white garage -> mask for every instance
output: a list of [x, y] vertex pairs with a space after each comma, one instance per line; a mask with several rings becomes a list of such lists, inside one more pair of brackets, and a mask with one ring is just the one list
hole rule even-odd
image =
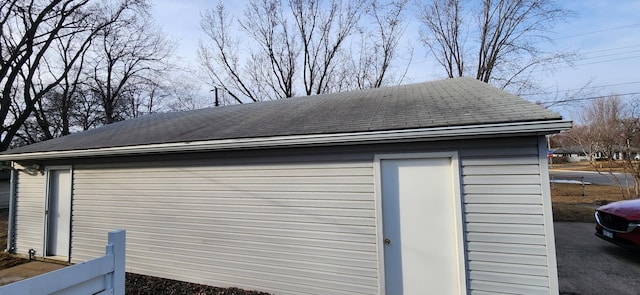
[[547, 165], [545, 135], [570, 128], [571, 124], [552, 112], [476, 80], [463, 78], [424, 83], [182, 112], [146, 116], [4, 152], [0, 160], [12, 161], [17, 177], [13, 227], [9, 235], [9, 250], [24, 254], [33, 248], [38, 255], [77, 263], [101, 255], [106, 231], [116, 228], [127, 229], [127, 271], [223, 287], [231, 286], [282, 294], [557, 294], [558, 290]]

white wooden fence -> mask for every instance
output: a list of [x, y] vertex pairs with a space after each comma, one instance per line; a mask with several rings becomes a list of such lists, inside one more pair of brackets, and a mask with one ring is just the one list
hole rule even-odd
[[74, 294], [82, 295], [95, 294], [104, 295], [108, 294], [121, 295], [125, 294], [125, 230], [116, 230], [108, 233], [108, 242], [106, 246], [106, 255], [96, 259], [60, 269], [52, 272], [13, 283], [0, 288], [0, 294], [5, 295], [13, 294], [18, 295], [65, 294], [76, 295]]

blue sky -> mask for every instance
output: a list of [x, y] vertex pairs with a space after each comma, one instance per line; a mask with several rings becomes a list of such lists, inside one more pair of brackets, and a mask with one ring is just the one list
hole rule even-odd
[[[618, 94], [625, 98], [640, 98], [640, 17], [640, 1], [632, 0], [576, 0], [572, 1], [557, 1], [565, 8], [573, 11], [576, 15], [557, 25], [549, 36], [554, 44], [546, 45], [548, 50], [579, 50], [580, 54], [573, 67], [563, 66], [553, 72], [540, 72], [539, 79], [545, 87], [542, 97], [563, 97], [568, 90], [581, 88], [588, 84], [591, 96]], [[195, 54], [199, 39], [205, 39], [199, 28], [200, 12], [215, 7], [217, 1], [195, 0], [176, 1], [172, 0], [154, 0], [153, 17], [168, 36], [178, 41], [176, 52], [182, 63], [191, 67], [196, 67]], [[409, 18], [410, 22], [401, 47], [413, 42], [415, 50], [405, 83], [427, 81], [443, 78], [441, 69], [437, 68], [421, 46], [416, 40], [417, 24]], [[580, 102], [568, 107], [553, 107], [566, 117], [571, 118], [584, 102]], [[225, 6], [233, 13], [241, 14], [245, 1], [224, 1]], [[535, 96], [522, 95], [533, 101], [540, 99]]]
[[617, 94], [625, 98], [640, 98], [640, 94], [631, 94], [640, 92], [640, 75], [637, 70], [640, 66], [640, 19], [637, 15], [640, 11], [640, 1], [623, 0], [619, 1], [566, 1], [562, 3], [565, 7], [576, 12], [576, 16], [557, 26], [553, 37], [556, 48], [570, 48], [579, 50], [581, 54], [575, 63], [575, 67], [564, 67], [553, 73], [544, 73], [546, 84], [561, 90], [580, 88], [590, 81], [594, 95], [602, 95]]

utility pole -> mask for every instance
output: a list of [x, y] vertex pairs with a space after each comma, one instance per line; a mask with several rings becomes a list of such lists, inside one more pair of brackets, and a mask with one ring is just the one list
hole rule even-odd
[[217, 107], [219, 106], [219, 102], [218, 89], [217, 87], [213, 88], [215, 89], [215, 101], [214, 106]]
[[209, 90], [212, 91], [214, 91], [214, 106], [217, 107], [220, 105], [219, 100], [218, 89], [219, 88], [214, 86], [214, 89]]

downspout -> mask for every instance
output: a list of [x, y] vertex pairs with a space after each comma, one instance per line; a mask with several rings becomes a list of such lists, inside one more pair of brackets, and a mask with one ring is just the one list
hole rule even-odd
[[6, 252], [15, 253], [15, 216], [16, 194], [17, 176], [17, 172], [12, 163], [10, 166], [11, 171], [10, 174], [9, 202], [8, 230]]

